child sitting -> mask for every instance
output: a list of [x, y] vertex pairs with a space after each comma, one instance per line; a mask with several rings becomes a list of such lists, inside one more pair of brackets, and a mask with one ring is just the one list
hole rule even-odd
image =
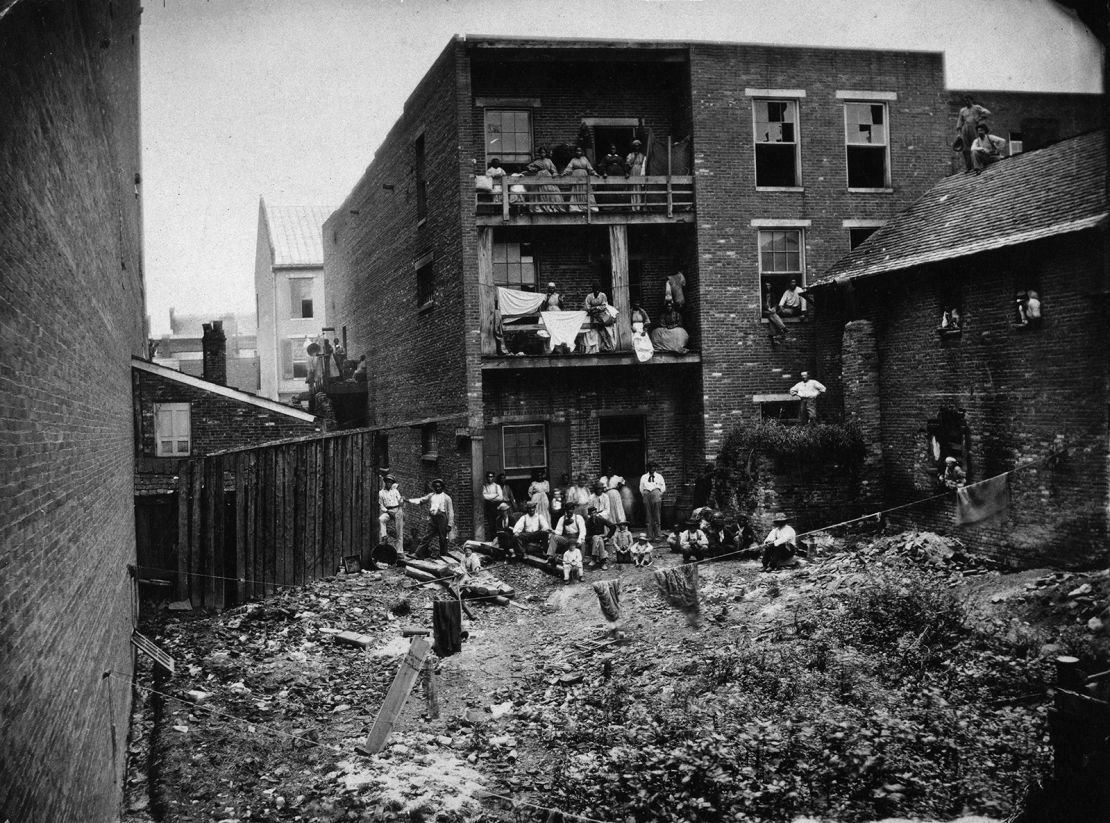
[[571, 548], [564, 552], [562, 560], [563, 562], [564, 582], [569, 584], [572, 574], [576, 575], [578, 582], [584, 580], [583, 571], [583, 556], [577, 544], [572, 544]]
[[640, 533], [631, 547], [631, 553], [634, 564], [638, 567], [650, 565], [653, 561], [652, 553], [653, 547], [648, 540], [646, 533]]
[[627, 521], [620, 521], [617, 525], [617, 530], [613, 535], [611, 540], [615, 555], [616, 562], [619, 564], [632, 562], [631, 548], [633, 544], [633, 537], [629, 529], [629, 525]]

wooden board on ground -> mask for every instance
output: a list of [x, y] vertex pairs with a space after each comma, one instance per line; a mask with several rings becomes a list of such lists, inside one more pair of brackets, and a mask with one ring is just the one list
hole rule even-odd
[[131, 637], [131, 643], [141, 652], [148, 656], [172, 675], [175, 669], [174, 659], [166, 652], [160, 648], [151, 640], [136, 630], [133, 630]]
[[415, 637], [411, 642], [409, 650], [401, 664], [368, 736], [362, 752], [372, 755], [381, 751], [411, 691], [416, 679], [422, 668], [424, 660], [432, 646], [424, 637]]

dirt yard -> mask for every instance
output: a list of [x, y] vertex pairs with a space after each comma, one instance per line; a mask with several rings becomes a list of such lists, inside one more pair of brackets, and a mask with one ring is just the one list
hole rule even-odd
[[[382, 754], [369, 758], [358, 753], [409, 643], [402, 628], [431, 626], [431, 601], [445, 595], [437, 584], [418, 585], [395, 568], [334, 578], [214, 616], [160, 611], [144, 629], [176, 659], [176, 675], [163, 682], [144, 667], [137, 680], [125, 822], [143, 821], [548, 820], [550, 808], [591, 820], [875, 820], [886, 817], [947, 820], [974, 813], [1001, 820], [1048, 765], [1046, 718], [1053, 656], [1073, 652], [1089, 665], [1106, 664], [1107, 573], [1066, 575], [1042, 570], [1009, 575], [983, 568], [938, 537], [913, 533], [852, 544], [824, 541], [805, 567], [765, 574], [753, 560], [702, 565], [698, 614], [682, 612], [663, 601], [651, 576], [629, 566], [588, 575], [588, 583], [566, 585], [534, 568], [499, 563], [491, 571], [516, 589], [515, 606], [473, 603], [462, 653], [439, 661], [439, 718], [429, 719], [422, 685], [415, 687]], [[589, 582], [620, 576], [624, 582], [620, 623], [606, 622]], [[335, 642], [344, 629], [373, 637], [366, 650]], [[656, 565], [676, 565], [679, 557], [663, 555]]]

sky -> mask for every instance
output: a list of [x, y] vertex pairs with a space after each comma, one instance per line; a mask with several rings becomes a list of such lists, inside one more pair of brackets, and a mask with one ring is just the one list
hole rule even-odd
[[732, 0], [308, 0], [155, 0], [144, 6], [141, 31], [142, 159], [147, 310], [155, 337], [169, 331], [169, 308], [185, 313], [254, 312], [253, 277], [259, 196], [274, 204], [318, 204], [334, 210], [359, 179], [415, 86], [454, 34], [724, 41], [819, 46], [944, 51], [948, 88], [1101, 93], [1103, 51], [1097, 39], [1070, 12], [1049, 0]]

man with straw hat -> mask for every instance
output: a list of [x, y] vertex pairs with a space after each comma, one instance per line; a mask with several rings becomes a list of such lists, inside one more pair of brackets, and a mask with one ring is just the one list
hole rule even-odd
[[795, 530], [789, 525], [787, 516], [780, 512], [773, 515], [773, 527], [763, 542], [764, 550], [762, 558], [763, 571], [772, 570], [778, 566], [790, 560], [795, 554], [797, 550], [797, 536]]
[[433, 538], [438, 537], [440, 551], [432, 553], [433, 558], [448, 552], [448, 539], [450, 534], [454, 529], [454, 514], [452, 498], [445, 493], [445, 485], [442, 479], [436, 478], [431, 482], [432, 492], [419, 498], [409, 498], [408, 502], [415, 505], [429, 503], [430, 520], [429, 531], [422, 542], [418, 551], [418, 556], [427, 556]]

